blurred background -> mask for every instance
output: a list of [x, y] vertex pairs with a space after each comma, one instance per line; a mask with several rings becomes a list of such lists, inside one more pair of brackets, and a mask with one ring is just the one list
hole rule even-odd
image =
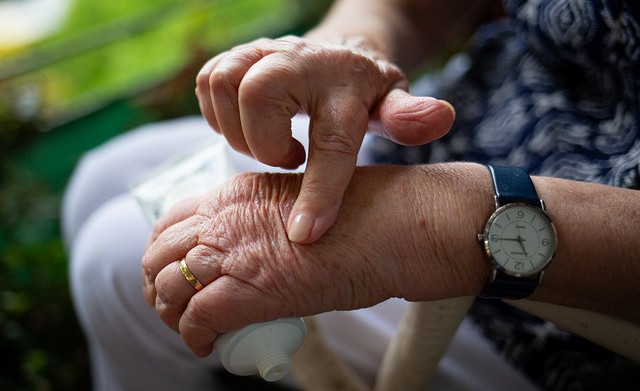
[[0, 390], [86, 390], [91, 388], [88, 360], [84, 337], [75, 317], [68, 290], [67, 261], [59, 233], [59, 207], [64, 187], [79, 157], [90, 148], [144, 123], [197, 113], [198, 107], [193, 93], [195, 77], [201, 65], [211, 56], [234, 45], [261, 36], [274, 37], [290, 33], [299, 34], [314, 24], [330, 4], [330, 0], [0, 0]]

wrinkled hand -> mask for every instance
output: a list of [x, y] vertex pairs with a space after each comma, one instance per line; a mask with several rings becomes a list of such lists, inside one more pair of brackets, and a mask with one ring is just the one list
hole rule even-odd
[[380, 134], [401, 144], [415, 145], [427, 143], [444, 135], [453, 123], [454, 113], [449, 104], [432, 98], [414, 97], [407, 93], [407, 81], [403, 74], [394, 66], [360, 50], [293, 37], [286, 37], [275, 40], [262, 39], [236, 47], [215, 57], [206, 63], [198, 75], [196, 92], [202, 113], [210, 125], [224, 136], [235, 150], [251, 155], [263, 163], [284, 168], [295, 168], [305, 161], [304, 147], [291, 136], [290, 118], [301, 110], [311, 117], [309, 155], [300, 195], [286, 224], [289, 240], [308, 244], [318, 239], [335, 221], [344, 192], [352, 176], [365, 131], [370, 124]]
[[[347, 190], [337, 221], [325, 235], [314, 243], [302, 245], [288, 241], [285, 225], [302, 183], [301, 174], [243, 174], [235, 177], [215, 191], [179, 204], [163, 216], [156, 225], [143, 260], [147, 300], [169, 326], [181, 334], [186, 344], [200, 357], [208, 354], [218, 333], [237, 329], [248, 324], [292, 316], [307, 316], [334, 310], [344, 310], [368, 307], [391, 297], [403, 297], [408, 300], [429, 300], [480, 293], [486, 281], [488, 271], [473, 234], [482, 226], [486, 213], [474, 214], [468, 210], [492, 210], [491, 189], [484, 167], [477, 165], [474, 171], [466, 169], [469, 165], [454, 165], [463, 169], [451, 169], [452, 165], [432, 166], [378, 166], [358, 168]], [[183, 257], [195, 277], [206, 286], [197, 292], [182, 274], [178, 265]], [[485, 185], [485, 194], [480, 185], [468, 186], [470, 178], [475, 178]]]
[[[187, 201], [171, 211], [159, 221], [154, 231], [153, 240], [142, 260], [147, 280], [153, 282], [148, 285], [147, 298], [167, 324], [181, 334], [186, 344], [199, 356], [210, 354], [213, 341], [218, 333], [236, 329], [247, 324], [289, 316], [300, 316], [332, 310], [368, 306], [387, 298], [391, 271], [386, 270], [372, 254], [377, 245], [373, 245], [371, 231], [347, 232], [345, 227], [338, 227], [321, 240], [309, 245], [298, 245], [289, 241], [285, 229], [285, 221], [301, 183], [301, 175], [244, 174], [233, 179], [219, 191]], [[206, 286], [198, 293], [186, 280], [179, 270], [178, 261], [185, 257], [188, 268]], [[354, 223], [372, 225], [365, 213], [349, 213]]]
[[[303, 180], [299, 174], [243, 174], [234, 178], [218, 190], [180, 204], [163, 216], [156, 226], [150, 244], [143, 258], [147, 299], [167, 324], [181, 334], [186, 344], [199, 356], [207, 355], [217, 334], [236, 329], [248, 324], [290, 316], [304, 316], [335, 310], [343, 310], [367, 307], [391, 297], [418, 298], [417, 294], [407, 289], [428, 287], [433, 298], [443, 296], [443, 268], [450, 268], [451, 262], [435, 260], [433, 245], [417, 237], [428, 232], [416, 224], [414, 217], [419, 215], [411, 202], [418, 196], [411, 184], [412, 167], [361, 167], [348, 190], [336, 224], [319, 240], [311, 244], [301, 245], [288, 240], [285, 229], [285, 223]], [[183, 257], [195, 277], [206, 286], [198, 292], [182, 275], [178, 263]], [[381, 183], [386, 184], [382, 190], [373, 192]], [[429, 274], [419, 270], [427, 265]], [[415, 279], [428, 278], [427, 282]]]

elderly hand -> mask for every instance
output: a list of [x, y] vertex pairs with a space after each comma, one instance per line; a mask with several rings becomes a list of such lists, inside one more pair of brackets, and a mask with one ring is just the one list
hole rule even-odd
[[427, 97], [413, 97], [407, 91], [407, 79], [396, 67], [362, 50], [290, 36], [274, 40], [262, 39], [236, 47], [215, 57], [206, 63], [198, 75], [196, 92], [202, 113], [210, 125], [224, 136], [235, 150], [251, 155], [263, 163], [284, 168], [294, 168], [305, 162], [305, 152], [302, 145], [291, 136], [290, 119], [301, 110], [311, 116], [309, 156], [300, 194], [286, 225], [289, 239], [296, 242], [309, 243], [318, 239], [335, 221], [344, 192], [352, 176], [364, 134], [369, 124], [380, 134], [401, 144], [415, 145], [427, 143], [444, 135], [449, 129], [454, 119], [453, 109], [448, 103]]
[[[216, 334], [237, 329], [245, 325], [290, 316], [305, 316], [333, 310], [343, 310], [367, 307], [391, 297], [404, 297], [411, 300], [426, 300], [477, 293], [484, 283], [482, 276], [486, 271], [472, 233], [482, 225], [482, 218], [473, 221], [473, 215], [465, 212], [457, 216], [445, 207], [470, 205], [480, 198], [478, 191], [454, 182], [462, 175], [421, 167], [359, 167], [348, 189], [336, 223], [322, 238], [312, 244], [300, 245], [288, 240], [284, 226], [302, 183], [301, 175], [290, 174], [242, 174], [208, 195], [190, 200], [174, 208], [159, 221], [143, 259], [147, 299], [167, 324], [181, 334], [186, 344], [199, 356], [210, 354]], [[178, 267], [182, 258], [193, 274], [205, 287], [198, 291], [188, 283]], [[490, 200], [490, 185], [486, 180], [486, 199]]]

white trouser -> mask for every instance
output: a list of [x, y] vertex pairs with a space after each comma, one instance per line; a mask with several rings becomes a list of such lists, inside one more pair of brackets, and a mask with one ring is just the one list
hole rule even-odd
[[[88, 153], [81, 161], [68, 186], [63, 205], [63, 234], [70, 253], [70, 277], [74, 304], [88, 341], [92, 363], [95, 390], [214, 390], [214, 368], [219, 365], [214, 358], [197, 358], [185, 346], [178, 335], [166, 326], [144, 300], [141, 282], [141, 259], [150, 228], [135, 200], [127, 191], [131, 182], [175, 154], [216, 136], [201, 118], [191, 117], [146, 126], [123, 135]], [[390, 300], [374, 307], [356, 311], [327, 313], [317, 317], [317, 323], [329, 345], [371, 384], [384, 351], [406, 306], [402, 300]], [[521, 376], [499, 358], [469, 321], [464, 320], [439, 367], [432, 384], [432, 390], [535, 390]], [[270, 168], [237, 153], [233, 153], [236, 165], [244, 170], [264, 171]], [[293, 122], [296, 134], [305, 135], [309, 120], [298, 115]]]

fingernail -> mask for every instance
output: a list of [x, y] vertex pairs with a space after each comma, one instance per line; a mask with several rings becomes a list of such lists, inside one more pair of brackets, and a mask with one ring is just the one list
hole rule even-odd
[[454, 116], [455, 118], [456, 113], [455, 109], [452, 104], [444, 100], [437, 100], [448, 107]]
[[313, 227], [314, 222], [312, 218], [306, 215], [302, 214], [298, 214], [293, 220], [290, 225], [288, 230], [288, 234], [289, 240], [295, 242], [299, 242], [303, 241], [308, 238], [310, 234]]

